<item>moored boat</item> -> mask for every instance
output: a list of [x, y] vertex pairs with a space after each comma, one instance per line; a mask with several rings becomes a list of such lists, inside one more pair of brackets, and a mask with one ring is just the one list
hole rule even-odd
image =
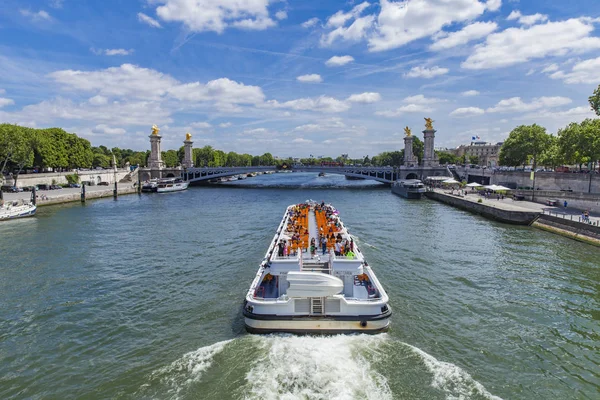
[[[0, 221], [3, 220], [22, 218], [34, 216], [37, 210], [36, 205], [32, 203], [28, 203], [21, 200], [17, 201], [7, 201], [0, 205]], [[0, 203], [2, 203], [1, 199]]]
[[[392, 312], [388, 302], [388, 296], [350, 234], [339, 218], [338, 212], [330, 205], [307, 202], [288, 207], [245, 298], [243, 309], [246, 329], [252, 333], [270, 333], [274, 332], [335, 334], [356, 332], [377, 333], [388, 329]], [[315, 247], [311, 246], [311, 240], [315, 238]], [[326, 239], [319, 243], [319, 237]]]
[[144, 192], [155, 192], [157, 191], [158, 183], [158, 179], [151, 179], [151, 180], [144, 182], [142, 185], [141, 191]]
[[188, 188], [189, 183], [180, 178], [168, 178], [159, 180], [156, 191], [159, 193], [163, 193], [180, 191], [185, 190]]
[[406, 198], [411, 199], [419, 199], [423, 196], [421, 195], [427, 191], [424, 185], [420, 180], [414, 179], [409, 179], [405, 180], [395, 181], [392, 185], [392, 192]]

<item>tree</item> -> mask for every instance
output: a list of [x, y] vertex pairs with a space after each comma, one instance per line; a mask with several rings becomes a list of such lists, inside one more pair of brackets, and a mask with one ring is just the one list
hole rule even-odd
[[424, 144], [418, 137], [414, 136], [413, 137], [413, 153], [420, 163], [424, 156]]
[[540, 156], [539, 164], [548, 167], [555, 168], [555, 167], [563, 164], [564, 160], [563, 154], [560, 150], [557, 137], [550, 135], [550, 141], [548, 147], [544, 150]]
[[0, 128], [0, 143], [3, 147], [0, 153], [4, 159], [2, 163], [2, 169], [0, 172], [3, 178], [5, 169], [9, 171], [13, 171], [14, 186], [17, 186], [18, 176], [24, 167], [28, 167], [33, 166], [34, 158], [34, 150], [36, 130], [30, 128], [22, 127], [16, 125], [2, 124]]
[[513, 129], [506, 140], [501, 147], [499, 157], [501, 165], [512, 166], [524, 165], [528, 163], [529, 159], [533, 158], [533, 166], [535, 169], [538, 157], [549, 145], [551, 140], [545, 129], [537, 124], [531, 125], [522, 125]]
[[588, 98], [590, 105], [592, 109], [596, 114], [596, 115], [600, 116], [600, 85], [599, 85], [594, 92], [593, 95]]
[[445, 152], [439, 151], [441, 152], [437, 152], [437, 154], [440, 164], [457, 164], [459, 160], [458, 156], [455, 155], [451, 153]]
[[166, 152], [162, 152], [161, 156], [162, 156], [163, 163], [164, 161], [166, 167], [170, 168], [177, 167], [179, 164], [179, 158], [176, 150], [167, 150]]
[[476, 155], [473, 155], [469, 156], [469, 163], [471, 164], [478, 165], [479, 163], [479, 157]]

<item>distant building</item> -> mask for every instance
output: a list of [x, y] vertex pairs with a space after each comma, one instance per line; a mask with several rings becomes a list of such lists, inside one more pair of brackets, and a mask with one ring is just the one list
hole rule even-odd
[[503, 142], [499, 142], [494, 144], [481, 141], [475, 141], [467, 145], [461, 145], [454, 149], [446, 150], [449, 152], [459, 157], [466, 156], [467, 163], [469, 163], [469, 158], [473, 156], [478, 157], [478, 165], [490, 167], [496, 167], [499, 163], [499, 153]]

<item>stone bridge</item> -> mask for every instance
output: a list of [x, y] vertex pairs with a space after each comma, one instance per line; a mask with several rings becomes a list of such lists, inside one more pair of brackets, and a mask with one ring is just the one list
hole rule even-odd
[[[368, 167], [342, 166], [338, 167], [324, 166], [299, 166], [295, 165], [284, 169], [299, 172], [308, 172], [344, 175], [350, 177], [365, 179], [375, 180], [386, 184], [390, 184], [396, 180], [409, 179], [424, 179], [430, 176], [452, 176], [446, 167]], [[276, 166], [250, 166], [248, 167], [216, 167], [188, 168], [183, 171], [183, 179], [192, 183], [206, 181], [213, 179], [247, 173], [274, 171], [278, 169]]]

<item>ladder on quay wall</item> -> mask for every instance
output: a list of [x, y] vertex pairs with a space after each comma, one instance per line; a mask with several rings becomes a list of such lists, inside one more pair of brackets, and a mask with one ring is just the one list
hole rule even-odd
[[322, 297], [312, 297], [311, 299], [310, 297], [311, 303], [311, 315], [324, 315], [324, 302]]

